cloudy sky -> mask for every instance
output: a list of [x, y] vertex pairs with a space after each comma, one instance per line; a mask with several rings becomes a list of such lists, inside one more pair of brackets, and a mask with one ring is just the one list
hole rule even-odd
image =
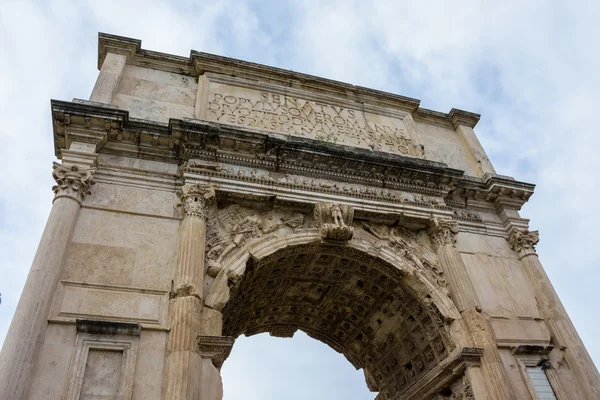
[[[142, 39], [144, 48], [188, 57], [190, 49], [223, 55], [335, 79], [421, 99], [423, 107], [446, 112], [455, 107], [483, 114], [476, 131], [498, 172], [537, 185], [536, 193], [521, 212], [542, 235], [538, 250], [543, 264], [596, 363], [600, 364], [600, 322], [598, 318], [600, 264], [598, 257], [600, 214], [595, 207], [599, 190], [600, 108], [600, 2], [596, 1], [378, 1], [278, 1], [257, 0], [245, 3], [230, 1], [52, 1], [41, 2], [1, 0], [0, 13], [0, 156], [5, 166], [0, 178], [0, 345], [6, 333], [51, 205], [51, 163], [53, 159], [50, 99], [88, 98], [96, 79], [97, 35], [99, 31]], [[261, 336], [239, 340], [223, 372], [226, 388], [225, 400], [250, 399], [372, 399], [361, 377], [342, 356], [301, 334], [292, 341]]]

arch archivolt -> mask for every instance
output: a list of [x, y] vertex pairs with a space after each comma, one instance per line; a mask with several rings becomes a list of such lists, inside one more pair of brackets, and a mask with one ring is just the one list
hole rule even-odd
[[205, 293], [205, 305], [220, 311], [229, 299], [229, 287], [243, 276], [249, 259], [256, 261], [285, 248], [301, 245], [325, 243], [350, 248], [379, 259], [398, 270], [403, 275], [403, 283], [407, 285], [422, 297], [429, 297], [445, 319], [459, 319], [460, 315], [448, 295], [446, 280], [437, 264], [437, 258], [423, 237], [403, 227], [358, 221], [354, 221], [355, 233], [350, 241], [324, 241], [310, 214], [277, 209], [266, 211], [255, 210], [236, 204], [232, 204], [219, 210], [213, 209], [209, 214], [207, 230], [207, 260], [208, 270], [207, 289]]
[[223, 314], [222, 335], [234, 337], [267, 332], [274, 336], [291, 337], [299, 329], [343, 354], [357, 368], [363, 368], [369, 389], [380, 392], [378, 399], [402, 398], [407, 389], [431, 375], [434, 368], [444, 368], [444, 382], [429, 385], [434, 389], [441, 384], [448, 384], [462, 374], [444, 366], [450, 360], [461, 359], [464, 346], [469, 342], [460, 314], [450, 299], [434, 253], [429, 249], [426, 237], [396, 225], [375, 224], [364, 221], [354, 221], [352, 239], [343, 241], [323, 239], [323, 229], [316, 229], [311, 214], [275, 209], [259, 211], [232, 204], [209, 215], [207, 238], [208, 283], [205, 293], [205, 306]]

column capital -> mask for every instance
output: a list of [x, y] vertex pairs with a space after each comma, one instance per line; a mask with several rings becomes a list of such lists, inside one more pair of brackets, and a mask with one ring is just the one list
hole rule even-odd
[[66, 166], [54, 161], [52, 174], [57, 184], [51, 187], [55, 194], [54, 201], [58, 198], [65, 197], [71, 198], [80, 203], [84, 200], [85, 196], [91, 193], [89, 189], [95, 183], [93, 179], [94, 168], [82, 168], [76, 165], [72, 165]]
[[459, 227], [457, 222], [453, 220], [447, 220], [439, 219], [434, 217], [429, 220], [429, 224], [428, 233], [430, 237], [435, 249], [446, 245], [450, 245], [454, 246], [456, 242], [455, 236], [459, 231]]
[[535, 248], [539, 241], [539, 231], [530, 231], [526, 229], [522, 230], [514, 228], [510, 233], [508, 240], [512, 250], [517, 252], [521, 258], [527, 255], [536, 253]]
[[207, 208], [215, 198], [215, 191], [212, 186], [203, 184], [195, 183], [197, 184], [186, 184], [182, 186], [181, 190], [176, 192], [180, 202], [177, 206], [182, 216], [182, 217], [189, 216], [195, 216], [205, 218], [207, 217]]

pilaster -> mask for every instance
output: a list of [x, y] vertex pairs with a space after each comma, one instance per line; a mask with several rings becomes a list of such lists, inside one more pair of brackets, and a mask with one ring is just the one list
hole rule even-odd
[[477, 114], [457, 109], [452, 109], [448, 115], [456, 131], [473, 156], [476, 170], [478, 170], [480, 176], [484, 176], [486, 174], [494, 174], [496, 173], [494, 168], [486, 153], [478, 139], [473, 129], [479, 120], [480, 116]]
[[198, 375], [208, 366], [203, 366], [204, 362], [199, 353], [196, 337], [201, 333], [201, 315], [203, 304], [202, 292], [205, 269], [204, 263], [207, 209], [216, 196], [213, 188], [207, 185], [195, 184], [185, 184], [178, 193], [180, 202], [178, 207], [182, 216], [176, 268], [173, 279], [173, 289], [171, 294], [169, 322], [170, 331], [167, 347], [167, 354], [163, 395], [165, 399], [181, 399], [200, 398], [200, 387], [197, 383], [202, 376]]
[[474, 381], [473, 390], [480, 390], [485, 386], [487, 392], [474, 393], [476, 399], [483, 398], [503, 400], [515, 399], [515, 395], [510, 386], [490, 327], [488, 322], [480, 312], [481, 311], [476, 294], [465, 265], [455, 245], [455, 237], [459, 230], [458, 224], [454, 221], [431, 218], [428, 233], [439, 258], [440, 266], [448, 280], [451, 296], [463, 319], [470, 333], [473, 345], [485, 349], [481, 361], [481, 374], [475, 371], [469, 373], [474, 380], [479, 376], [483, 376], [483, 382]]
[[[554, 351], [563, 352], [567, 367], [573, 371], [581, 388], [585, 394], [585, 399], [600, 399], [600, 375], [574, 327], [565, 309], [545, 272], [536, 252], [535, 248], [539, 241], [539, 232], [522, 229], [514, 228], [510, 230], [509, 241], [512, 250], [517, 253], [534, 289], [541, 313], [544, 318], [551, 333], [553, 344], [558, 348]], [[572, 383], [566, 374], [554, 374], [552, 370], [548, 376], [560, 379], [560, 387], [569, 387]], [[556, 368], [565, 363], [554, 362], [552, 367]], [[570, 400], [577, 397], [569, 397]]]
[[102, 67], [90, 97], [90, 101], [102, 103], [111, 104], [115, 93], [119, 84], [125, 68], [127, 59], [126, 55], [109, 52], [105, 57]]
[[24, 399], [26, 397], [39, 348], [45, 337], [48, 316], [54, 293], [63, 270], [63, 265], [83, 200], [90, 192], [90, 188], [93, 183], [93, 169], [79, 166], [75, 164], [65, 165], [53, 163], [53, 176], [57, 184], [52, 188], [55, 194], [51, 211], [14, 316], [0, 355], [0, 398], [8, 400]]

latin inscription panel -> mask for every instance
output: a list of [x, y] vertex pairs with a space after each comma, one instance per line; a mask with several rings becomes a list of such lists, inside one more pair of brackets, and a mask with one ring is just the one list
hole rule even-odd
[[298, 95], [277, 93], [273, 90], [264, 90], [241, 87], [205, 80], [204, 98], [200, 118], [221, 123], [243, 126], [250, 128], [314, 139], [327, 144], [339, 144], [410, 156], [420, 156], [412, 127], [408, 126], [407, 119], [411, 119], [409, 114], [399, 118], [367, 112], [356, 108], [319, 101], [305, 99]]

